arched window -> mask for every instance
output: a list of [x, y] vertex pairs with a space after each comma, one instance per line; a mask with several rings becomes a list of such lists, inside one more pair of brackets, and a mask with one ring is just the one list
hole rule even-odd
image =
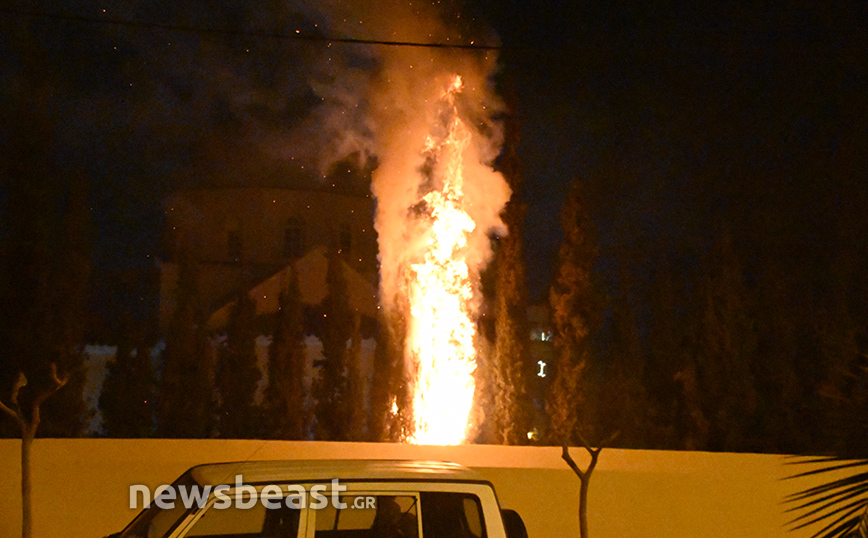
[[284, 256], [290, 258], [298, 258], [304, 255], [305, 247], [305, 225], [303, 220], [293, 217], [288, 219], [285, 229], [284, 236]]

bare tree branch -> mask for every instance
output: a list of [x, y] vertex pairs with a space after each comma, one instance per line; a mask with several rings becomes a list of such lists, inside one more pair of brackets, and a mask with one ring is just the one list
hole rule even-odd
[[580, 538], [588, 538], [587, 509], [587, 500], [590, 477], [597, 464], [599, 456], [605, 445], [612, 442], [620, 433], [616, 432], [607, 438], [605, 442], [595, 449], [591, 448], [590, 444], [585, 440], [581, 434], [577, 432], [576, 434], [583, 447], [589, 454], [591, 459], [586, 470], [583, 471], [575, 462], [571, 456], [569, 450], [569, 446], [565, 443], [562, 447], [562, 458], [580, 479], [579, 512], [580, 534]]
[[55, 363], [51, 363], [50, 368], [50, 376], [52, 380], [56, 385], [55, 391], [68, 383], [70, 376], [69, 372], [63, 377], [59, 376], [58, 373], [57, 367]]
[[46, 390], [37, 395], [32, 404], [31, 408], [32, 412], [30, 428], [34, 434], [41, 421], [41, 417], [40, 408], [43, 402], [65, 385], [66, 385], [69, 379], [69, 374], [62, 377], [58, 376], [56, 364], [52, 363], [50, 366], [50, 377], [54, 384], [52, 388]]
[[19, 407], [18, 398], [19, 393], [21, 388], [27, 385], [27, 381], [26, 377], [23, 372], [19, 372], [18, 376], [12, 388], [11, 393], [10, 400], [13, 405], [17, 408]]
[[53, 386], [37, 394], [32, 403], [30, 420], [28, 421], [22, 412], [18, 400], [21, 389], [28, 384], [24, 372], [20, 372], [12, 388], [10, 399], [12, 406], [8, 406], [0, 400], [0, 408], [14, 419], [21, 429], [21, 483], [22, 505], [22, 538], [30, 538], [32, 534], [31, 480], [30, 447], [35, 437], [40, 421], [40, 406], [53, 394], [69, 382], [69, 374], [62, 377], [58, 375], [56, 364], [52, 363], [50, 367], [50, 378], [53, 382]]
[[567, 444], [562, 445], [562, 458], [579, 478], [584, 481], [585, 473], [578, 466], [572, 458], [569, 452], [569, 448]]
[[0, 399], [0, 410], [2, 410], [6, 413], [17, 422], [20, 424], [21, 419], [20, 414], [8, 406]]
[[27, 385], [27, 380], [23, 372], [20, 372], [11, 390], [10, 397], [11, 407], [6, 405], [1, 399], [0, 402], [0, 408], [12, 418], [19, 425], [23, 433], [26, 429], [27, 425], [22, 413], [21, 413], [18, 401], [18, 396], [21, 388]]

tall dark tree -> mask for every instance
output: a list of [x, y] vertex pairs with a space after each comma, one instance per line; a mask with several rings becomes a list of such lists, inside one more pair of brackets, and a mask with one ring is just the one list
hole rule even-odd
[[756, 357], [757, 336], [755, 324], [748, 314], [753, 310], [743, 280], [742, 267], [735, 252], [731, 235], [723, 230], [713, 244], [710, 257], [705, 264], [707, 276], [699, 287], [698, 335], [696, 352], [691, 357], [695, 361], [698, 383], [703, 395], [703, 411], [710, 424], [708, 450], [744, 450], [756, 441], [755, 423], [758, 400], [753, 368]]
[[401, 432], [405, 431], [406, 424], [402, 421], [400, 413], [394, 412], [406, 407], [408, 398], [403, 366], [403, 341], [400, 335], [405, 334], [399, 329], [403, 326], [400, 321], [389, 322], [387, 315], [381, 312], [378, 328], [369, 397], [370, 407], [367, 430], [369, 441], [398, 441], [402, 439]]
[[592, 279], [592, 270], [596, 254], [593, 232], [583, 186], [575, 181], [563, 207], [561, 219], [564, 236], [559, 253], [559, 265], [550, 293], [555, 348], [557, 354], [553, 380], [550, 386], [546, 406], [550, 422], [548, 434], [549, 440], [558, 444], [576, 444], [578, 432], [587, 437], [597, 434], [593, 430], [593, 399], [588, 397], [591, 379], [588, 375], [592, 355], [591, 336], [597, 315], [596, 310], [597, 300]]
[[[646, 349], [644, 357], [640, 355], [629, 369], [640, 372], [641, 390], [634, 393], [634, 411], [626, 411], [633, 422], [633, 427], [619, 426], [621, 446], [629, 447], [648, 446], [670, 449], [693, 449], [706, 444], [708, 425], [700, 406], [699, 394], [695, 381], [695, 370], [685, 369], [686, 365], [691, 363], [687, 349], [692, 349], [688, 309], [682, 306], [686, 300], [683, 282], [690, 277], [684, 267], [675, 265], [673, 261], [663, 260], [660, 269], [648, 275], [654, 283], [646, 300], [651, 315], [646, 316]], [[621, 347], [624, 351], [635, 347], [642, 354], [642, 345], [635, 306], [630, 303], [614, 314], [631, 325], [629, 344]], [[606, 394], [613, 392], [605, 380]], [[622, 354], [625, 359], [635, 353]], [[631, 435], [632, 430], [638, 432], [636, 436]], [[606, 420], [601, 413], [600, 422]]]
[[[468, 432], [469, 437], [474, 443], [485, 444], [498, 444], [502, 438], [498, 429], [496, 403], [496, 390], [500, 373], [495, 362], [493, 342], [486, 338], [486, 331], [484, 327], [477, 336], [474, 377], [474, 391], [473, 406], [467, 421], [474, 426]], [[488, 323], [491, 327], [490, 333], [493, 337], [493, 323]], [[501, 398], [499, 403], [504, 402]]]
[[837, 455], [856, 458], [866, 455], [861, 440], [868, 428], [868, 358], [859, 348], [858, 329], [848, 310], [848, 300], [839, 295], [815, 312], [813, 332], [817, 342], [817, 356], [824, 368], [824, 379], [816, 384], [822, 411], [819, 432], [828, 444], [828, 449]]
[[367, 432], [369, 441], [385, 441], [387, 437], [387, 420], [390, 413], [390, 405], [392, 397], [390, 386], [391, 374], [395, 364], [389, 352], [388, 329], [385, 322], [381, 319], [378, 324], [376, 339], [376, 346], [373, 359], [369, 397], [370, 410], [368, 416]]
[[362, 366], [362, 344], [361, 317], [358, 313], [354, 313], [352, 323], [351, 344], [348, 350], [347, 377], [347, 394], [346, 403], [348, 411], [347, 439], [353, 441], [361, 441], [365, 439], [365, 428], [367, 424], [367, 407], [365, 399], [365, 381]]
[[79, 435], [88, 422], [83, 395], [85, 376], [82, 351], [86, 321], [85, 306], [90, 265], [90, 223], [88, 207], [88, 179], [77, 159], [59, 154], [55, 132], [59, 119], [48, 102], [48, 95], [56, 89], [44, 81], [36, 82], [25, 77], [12, 95], [13, 109], [3, 111], [10, 134], [0, 142], [0, 265], [0, 328], [5, 348], [0, 366], [0, 385], [10, 386], [22, 371], [34, 383], [49, 379], [49, 368], [52, 363], [70, 376], [65, 390], [43, 406], [42, 435], [62, 437]]
[[533, 374], [529, 350], [529, 331], [527, 321], [527, 304], [524, 268], [520, 234], [521, 209], [516, 202], [510, 201], [503, 215], [510, 233], [499, 239], [495, 260], [494, 344], [490, 360], [489, 390], [492, 395], [491, 408], [486, 420], [487, 441], [500, 444], [519, 444], [526, 441], [533, 413], [528, 384]]
[[627, 270], [620, 273], [621, 289], [611, 308], [610, 330], [612, 339], [607, 348], [607, 365], [601, 369], [601, 380], [592, 398], [596, 405], [596, 424], [607, 431], [597, 431], [597, 435], [607, 435], [615, 431], [619, 432], [619, 445], [627, 447], [642, 447], [649, 441], [647, 434], [651, 417], [649, 412], [653, 405], [647, 393], [645, 372], [648, 358], [640, 336], [637, 308], [633, 302], [631, 279]]
[[[151, 436], [154, 431], [154, 414], [156, 395], [156, 378], [152, 368], [149, 353], [149, 348], [144, 341], [124, 337], [118, 346], [115, 358], [108, 365], [108, 371], [99, 400], [99, 406], [103, 421], [105, 436], [113, 438], [142, 438]], [[131, 330], [130, 324], [125, 324], [127, 329]]]
[[312, 420], [305, 384], [305, 375], [307, 351], [304, 330], [304, 313], [296, 270], [294, 265], [288, 273], [289, 278], [279, 297], [279, 307], [275, 319], [273, 339], [269, 349], [268, 384], [265, 392], [264, 407], [266, 429], [265, 436], [269, 438], [297, 440], [307, 439], [310, 425]]
[[348, 384], [347, 373], [347, 343], [351, 336], [353, 315], [349, 305], [347, 283], [344, 271], [344, 262], [336, 249], [331, 249], [328, 255], [327, 280], [327, 294], [323, 301], [323, 322], [320, 336], [323, 358], [319, 365], [314, 382], [315, 411], [316, 423], [314, 429], [315, 438], [321, 440], [346, 440], [348, 435], [347, 429], [349, 412], [347, 398]]
[[255, 438], [261, 435], [261, 418], [259, 406], [255, 403], [255, 395], [261, 375], [256, 354], [256, 339], [258, 335], [256, 328], [256, 305], [247, 293], [242, 293], [235, 302], [228, 321], [225, 340], [218, 350], [218, 361], [216, 375], [216, 386], [219, 394], [218, 417], [218, 429], [221, 437], [238, 439]]
[[210, 435], [212, 427], [210, 411], [212, 403], [214, 380], [214, 358], [209, 345], [205, 328], [205, 315], [199, 303], [195, 266], [183, 259], [179, 264], [179, 271], [174, 314], [166, 336], [166, 345], [159, 385], [159, 395], [157, 405], [157, 433], [159, 437], [180, 438], [202, 438]]
[[488, 420], [493, 423], [493, 443], [514, 444], [526, 443], [534, 413], [530, 385], [535, 370], [530, 357], [529, 327], [527, 321], [527, 287], [522, 240], [522, 226], [525, 210], [524, 204], [520, 202], [516, 194], [522, 183], [521, 165], [517, 152], [519, 129], [515, 107], [514, 87], [510, 83], [506, 91], [510, 112], [505, 119], [505, 149], [497, 165], [514, 193], [502, 214], [508, 235], [499, 238], [495, 259], [495, 297], [494, 312], [495, 320], [493, 360], [494, 378], [494, 391], [493, 414]]
[[90, 271], [90, 213], [88, 209], [88, 183], [81, 170], [71, 173], [67, 178], [67, 183], [61, 194], [63, 211], [60, 226], [56, 231], [55, 256], [51, 263], [50, 292], [50, 302], [44, 307], [49, 311], [46, 325], [50, 356], [43, 358], [42, 371], [56, 363], [58, 370], [68, 373], [68, 384], [56, 396], [46, 401], [42, 408], [45, 418], [41, 433], [47, 437], [72, 437], [80, 435], [85, 431], [91, 418], [84, 400], [84, 391], [87, 373], [84, 363], [84, 349], [87, 320], [86, 306]]
[[[819, 362], [811, 351], [802, 349], [804, 342], [798, 341], [811, 333], [803, 322], [804, 313], [809, 310], [805, 303], [806, 293], [797, 283], [792, 267], [781, 263], [773, 257], [767, 256], [762, 261], [762, 268], [753, 292], [754, 308], [752, 318], [756, 324], [756, 360], [752, 367], [757, 395], [757, 415], [763, 433], [762, 450], [769, 452], [804, 453], [813, 451], [811, 447], [817, 438], [814, 421], [808, 419], [806, 411], [818, 395], [813, 386], [806, 386], [805, 380], [798, 370], [798, 358], [807, 352], [811, 362]], [[820, 373], [810, 385], [826, 376]]]

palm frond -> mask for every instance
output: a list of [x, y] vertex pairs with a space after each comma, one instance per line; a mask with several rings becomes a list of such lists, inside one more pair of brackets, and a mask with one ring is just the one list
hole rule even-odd
[[863, 511], [858, 527], [856, 535], [860, 538], [868, 538], [868, 510]]
[[785, 511], [796, 515], [787, 523], [791, 531], [813, 526], [823, 526], [814, 532], [811, 538], [868, 538], [868, 469], [868, 460], [851, 460], [835, 457], [816, 457], [800, 459], [787, 464], [819, 466], [787, 477], [787, 480], [805, 479], [824, 474], [848, 472], [845, 476], [838, 476], [822, 484], [811, 486], [787, 496], [784, 502], [790, 505]]

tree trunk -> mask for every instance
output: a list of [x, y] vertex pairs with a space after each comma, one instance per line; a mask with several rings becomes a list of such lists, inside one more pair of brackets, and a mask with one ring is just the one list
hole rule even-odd
[[579, 507], [579, 515], [580, 537], [583, 538], [588, 538], [587, 503], [590, 478], [590, 471], [585, 475], [585, 479], [580, 480]]
[[577, 433], [583, 447], [588, 453], [590, 457], [590, 461], [587, 468], [583, 470], [577, 466], [570, 454], [568, 444], [562, 444], [562, 458], [580, 479], [579, 508], [579, 516], [580, 538], [588, 538], [587, 507], [588, 490], [591, 476], [597, 464], [599, 456], [603, 448], [602, 444], [607, 444], [615, 439], [620, 433], [616, 432], [597, 448], [593, 449], [581, 435]]
[[32, 538], [32, 497], [31, 474], [31, 460], [30, 462], [31, 448], [35, 432], [32, 428], [28, 427], [22, 431], [21, 458], [21, 484], [22, 506], [22, 538]]
[[39, 393], [32, 402], [30, 419], [27, 420], [21, 410], [18, 399], [20, 390], [27, 385], [27, 380], [22, 371], [12, 388], [10, 401], [12, 405], [8, 406], [0, 400], [0, 411], [6, 413], [19, 425], [21, 432], [21, 484], [22, 506], [22, 538], [32, 538], [31, 464], [30, 460], [31, 446], [40, 423], [40, 407], [45, 400], [62, 387], [69, 381], [69, 375], [62, 377], [58, 377], [56, 365], [52, 363], [50, 367], [50, 377], [54, 384], [54, 387]]

